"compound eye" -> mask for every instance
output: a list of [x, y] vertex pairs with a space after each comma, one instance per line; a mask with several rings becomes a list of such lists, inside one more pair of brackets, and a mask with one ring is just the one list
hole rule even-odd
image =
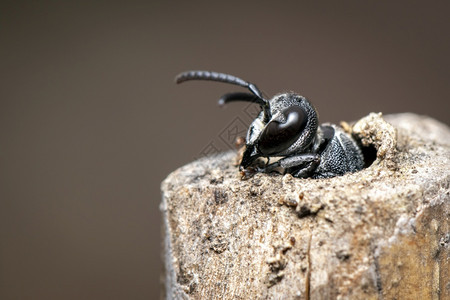
[[298, 106], [292, 106], [285, 109], [282, 113], [285, 117], [286, 122], [282, 123], [275, 120], [268, 123], [261, 135], [259, 139], [258, 146], [259, 151], [264, 155], [274, 155], [288, 148], [297, 140], [303, 131], [307, 123], [307, 116], [305, 111]]

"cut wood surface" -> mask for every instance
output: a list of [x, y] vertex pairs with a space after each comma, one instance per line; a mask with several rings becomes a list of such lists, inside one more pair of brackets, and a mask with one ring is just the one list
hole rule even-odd
[[298, 179], [290, 175], [258, 174], [247, 180], [242, 180], [236, 165], [238, 153], [232, 152], [203, 158], [174, 171], [163, 183], [161, 208], [164, 224], [166, 298], [174, 299], [450, 299], [450, 196], [449, 192], [450, 172], [450, 128], [432, 119], [412, 114], [385, 115], [371, 114], [352, 126], [342, 125], [366, 146], [377, 149], [376, 160], [368, 167], [359, 172], [329, 179]]

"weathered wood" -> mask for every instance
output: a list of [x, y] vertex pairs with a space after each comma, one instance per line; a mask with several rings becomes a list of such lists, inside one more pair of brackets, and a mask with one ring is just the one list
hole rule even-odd
[[236, 153], [231, 152], [198, 160], [173, 172], [162, 184], [163, 199], [161, 206], [165, 229], [166, 291], [168, 299], [423, 299], [450, 299], [450, 227], [449, 223], [450, 209], [449, 183], [450, 179], [450, 131], [448, 127], [432, 119], [410, 114], [393, 115], [385, 117], [393, 127], [384, 121], [380, 115], [372, 114], [355, 124], [350, 130], [366, 145], [372, 145], [378, 149], [375, 163], [360, 172], [330, 179], [298, 179], [291, 176], [258, 174], [246, 181], [241, 180], [236, 165]]

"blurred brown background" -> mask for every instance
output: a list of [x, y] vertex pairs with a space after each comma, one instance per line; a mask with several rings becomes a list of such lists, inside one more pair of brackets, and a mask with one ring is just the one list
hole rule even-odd
[[158, 297], [161, 265], [160, 252], [159, 184], [171, 171], [201, 155], [212, 141], [217, 149], [228, 148], [220, 136], [238, 116], [244, 123], [250, 121], [242, 114], [245, 104], [239, 103], [219, 110], [215, 101], [224, 93], [241, 89], [229, 85], [207, 82], [190, 82], [176, 87], [172, 78], [179, 72], [191, 69], [205, 69], [231, 73], [255, 83], [270, 96], [281, 91], [294, 90], [310, 98], [320, 113], [321, 121], [355, 120], [372, 111], [390, 113], [409, 111], [432, 116], [443, 122], [449, 123], [450, 34], [448, 1], [394, 1], [290, 1], [286, 2], [264, 1], [223, 1], [213, 4], [209, 1], [126, 1], [121, 2], [101, 1], [80, 2], [58, 1], [1, 1], [0, 10], [0, 299], [153, 299]]

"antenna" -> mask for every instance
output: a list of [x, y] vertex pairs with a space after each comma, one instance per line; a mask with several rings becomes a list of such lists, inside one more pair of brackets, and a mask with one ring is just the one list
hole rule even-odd
[[185, 81], [194, 80], [205, 80], [221, 82], [237, 85], [243, 87], [248, 88], [253, 95], [246, 93], [234, 93], [226, 94], [220, 98], [219, 103], [222, 105], [228, 102], [239, 101], [243, 101], [256, 103], [260, 105], [263, 110], [265, 115], [264, 120], [267, 122], [270, 118], [270, 112], [269, 101], [265, 99], [260, 91], [257, 86], [244, 80], [232, 75], [221, 73], [209, 71], [194, 70], [180, 73], [176, 76], [175, 81], [177, 84]]

